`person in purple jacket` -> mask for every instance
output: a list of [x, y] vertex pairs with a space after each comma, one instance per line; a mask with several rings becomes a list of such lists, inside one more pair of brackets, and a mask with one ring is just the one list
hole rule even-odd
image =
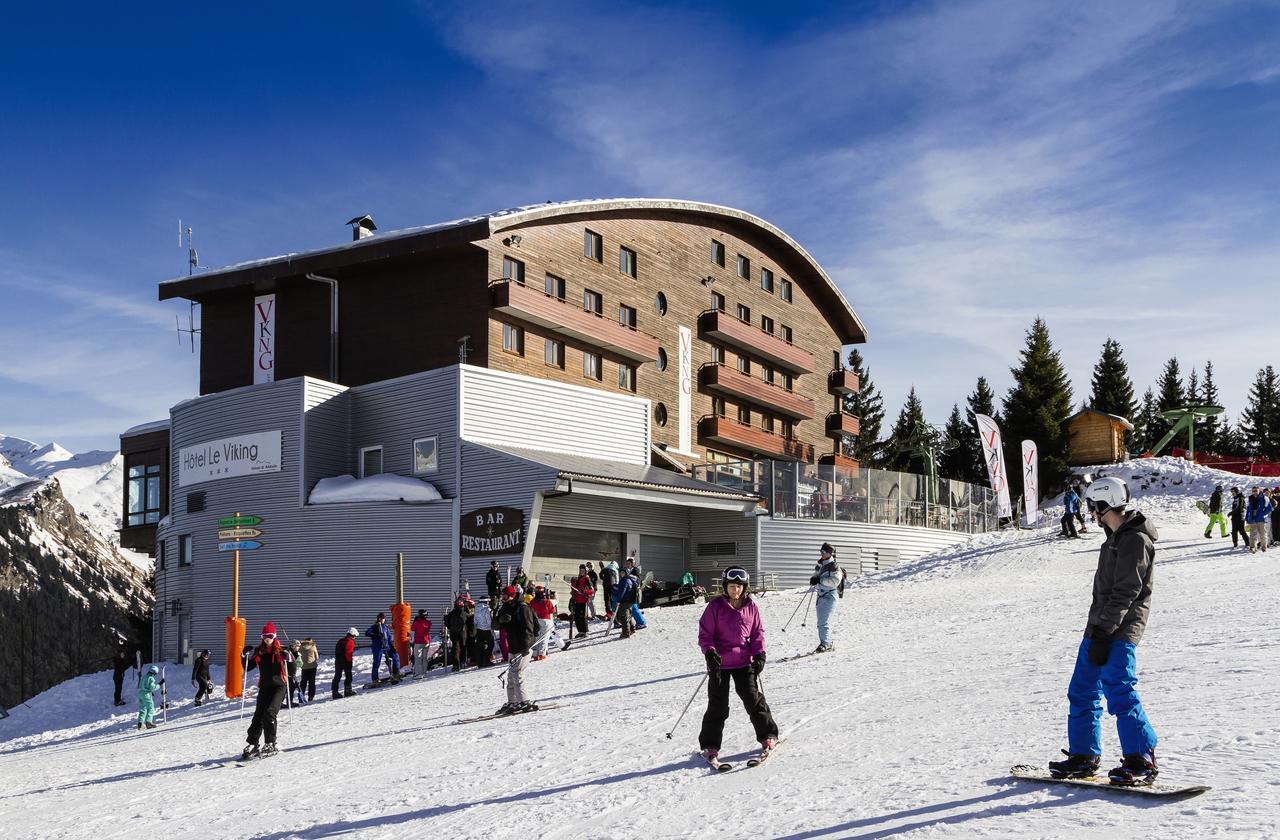
[[715, 760], [720, 750], [724, 724], [729, 712], [728, 699], [731, 680], [749, 716], [763, 753], [767, 753], [777, 743], [778, 729], [761, 689], [758, 676], [764, 667], [766, 658], [764, 630], [758, 608], [747, 592], [749, 577], [746, 569], [732, 565], [721, 574], [723, 596], [710, 601], [700, 620], [699, 645], [706, 660], [708, 676], [708, 706], [703, 718], [699, 739], [701, 754], [709, 761]]

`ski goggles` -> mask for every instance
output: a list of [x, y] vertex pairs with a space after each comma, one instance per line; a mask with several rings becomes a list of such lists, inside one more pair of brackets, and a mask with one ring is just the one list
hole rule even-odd
[[746, 584], [749, 579], [749, 573], [744, 569], [735, 567], [725, 570], [723, 575], [725, 582], [734, 582]]
[[270, 633], [265, 633], [261, 635], [262, 641], [271, 641], [276, 639], [276, 634]]

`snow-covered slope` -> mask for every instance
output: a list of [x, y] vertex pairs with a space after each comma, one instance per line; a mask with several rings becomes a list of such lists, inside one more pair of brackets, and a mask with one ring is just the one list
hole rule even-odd
[[[1138, 655], [1142, 697], [1160, 738], [1161, 780], [1210, 784], [1215, 790], [1195, 799], [1170, 801], [1011, 781], [1006, 772], [1013, 763], [1048, 761], [1065, 745], [1066, 686], [1088, 607], [1100, 534], [1059, 541], [1050, 529], [995, 534], [857, 582], [838, 607], [836, 652], [787, 662], [777, 659], [814, 647], [813, 614], [800, 611], [784, 634], [782, 628], [801, 602], [799, 592], [772, 593], [761, 598], [771, 660], [761, 679], [786, 741], [766, 766], [715, 777], [693, 756], [704, 700], [701, 693], [670, 741], [665, 736], [703, 676], [695, 629], [702, 605], [646, 611], [650, 627], [631, 639], [593, 637], [528, 669], [533, 694], [561, 706], [518, 718], [458, 725], [456, 719], [494, 709], [503, 700], [497, 669], [448, 674], [281, 713], [281, 756], [240, 769], [222, 760], [241, 747], [246, 724], [232, 703], [193, 709], [186, 671], [169, 667], [170, 719], [157, 732], [137, 735], [127, 714], [111, 715], [109, 673], [79, 677], [35, 698], [0, 723], [0, 816], [10, 838], [182, 834], [219, 837], [728, 838], [945, 837], [949, 838], [1280, 837], [1280, 689], [1275, 678], [1280, 622], [1280, 555], [1231, 551], [1229, 539], [1205, 539], [1193, 484], [1151, 481], [1136, 501], [1161, 530], [1152, 616]], [[725, 752], [740, 756], [754, 745], [745, 715], [735, 706], [726, 729]], [[1105, 761], [1118, 759], [1113, 720], [1104, 719]], [[335, 615], [323, 652], [358, 617]], [[357, 683], [367, 681], [368, 657], [359, 662]], [[321, 671], [321, 698], [330, 672], [327, 658]]]

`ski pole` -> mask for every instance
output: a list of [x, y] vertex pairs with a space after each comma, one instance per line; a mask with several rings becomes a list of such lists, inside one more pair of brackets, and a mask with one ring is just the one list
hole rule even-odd
[[810, 607], [814, 599], [810, 598], [806, 606], [805, 612], [802, 619], [801, 628], [806, 627], [807, 617]]
[[786, 629], [794, 619], [795, 615], [799, 612], [800, 606], [807, 602], [808, 598], [813, 592], [812, 586], [804, 595], [791, 616], [781, 629], [781, 632], [786, 632]]
[[247, 689], [247, 657], [242, 653], [242, 686], [240, 710], [238, 716], [238, 720], [242, 720], [245, 701], [245, 696]]
[[167, 725], [167, 688], [165, 680], [165, 667], [161, 666], [161, 680], [162, 708], [163, 722]]
[[694, 700], [707, 680], [708, 674], [704, 672], [703, 676], [697, 687], [671, 729], [666, 735], [667, 739], [671, 739], [674, 732], [679, 725]]

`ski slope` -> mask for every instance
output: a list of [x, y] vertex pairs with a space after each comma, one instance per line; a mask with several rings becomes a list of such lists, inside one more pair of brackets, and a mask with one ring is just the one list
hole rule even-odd
[[[894, 838], [1280, 837], [1280, 683], [1275, 678], [1280, 629], [1280, 553], [1231, 552], [1229, 539], [1203, 537], [1204, 519], [1193, 506], [1217, 481], [1242, 483], [1241, 477], [1155, 459], [1107, 469], [1148, 487], [1136, 501], [1161, 530], [1151, 619], [1139, 652], [1140, 692], [1158, 735], [1162, 781], [1210, 784], [1213, 791], [1193, 799], [1163, 800], [1010, 780], [1010, 764], [1049, 761], [1065, 743], [1066, 687], [1087, 611], [1100, 534], [1094, 529], [1077, 541], [1056, 539], [1056, 528], [988, 535], [907, 566], [859, 580], [837, 609], [835, 653], [768, 665], [761, 681], [786, 741], [766, 765], [717, 776], [693, 756], [704, 699], [700, 696], [671, 741], [664, 736], [703, 675], [695, 628], [702, 606], [648, 610], [649, 627], [630, 640], [593, 637], [528, 668], [532, 694], [562, 707], [513, 718], [456, 726], [455, 720], [495, 709], [504, 700], [496, 669], [432, 674], [428, 679], [281, 713], [281, 756], [241, 767], [224, 760], [241, 747], [247, 723], [227, 701], [193, 709], [186, 669], [169, 666], [170, 720], [153, 733], [135, 734], [131, 714], [110, 715], [110, 673], [80, 677], [38, 696], [0, 723], [0, 820], [8, 840], [31, 837], [436, 838]], [[771, 660], [815, 646], [812, 614], [780, 632], [802, 597], [794, 590], [761, 598]], [[723, 752], [742, 756], [755, 745], [740, 705], [731, 711]], [[1119, 760], [1113, 720], [1104, 719], [1104, 763]], [[320, 649], [329, 650], [339, 633], [362, 617], [341, 616]], [[357, 685], [367, 681], [368, 655], [358, 662]], [[321, 667], [320, 689], [326, 697], [329, 668]]]

